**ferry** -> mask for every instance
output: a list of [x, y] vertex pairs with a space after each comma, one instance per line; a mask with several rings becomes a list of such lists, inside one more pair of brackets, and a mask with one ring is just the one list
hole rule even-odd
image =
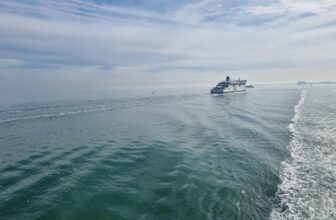
[[245, 92], [246, 90], [246, 84], [247, 80], [239, 80], [241, 79], [235, 80], [231, 80], [229, 76], [227, 76], [225, 81], [219, 82], [215, 87], [211, 89], [211, 94], [219, 94], [230, 93], [241, 92]]

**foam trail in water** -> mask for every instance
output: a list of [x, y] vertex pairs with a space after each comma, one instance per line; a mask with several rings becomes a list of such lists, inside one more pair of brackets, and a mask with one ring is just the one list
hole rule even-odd
[[291, 132], [293, 137], [288, 146], [291, 158], [282, 163], [280, 175], [281, 179], [277, 195], [279, 202], [273, 210], [270, 217], [272, 219], [336, 219], [336, 173], [334, 168], [336, 164], [335, 159], [335, 145], [336, 141], [335, 130], [331, 129], [336, 122], [334, 119], [336, 106], [327, 102], [328, 99], [327, 94], [317, 94], [310, 90], [310, 96], [306, 98], [306, 90], [301, 91], [301, 97], [298, 103], [295, 107], [295, 114], [289, 127], [289, 131]]
[[[112, 103], [97, 103], [97, 105], [102, 104], [106, 105], [103, 107], [100, 106], [96, 108], [92, 108], [82, 109], [83, 103], [76, 104], [72, 105], [78, 108], [76, 109], [72, 109], [68, 107], [70, 109], [63, 109], [63, 108], [56, 112], [48, 112], [42, 115], [40, 111], [47, 111], [42, 105], [38, 108], [30, 110], [26, 112], [25, 108], [18, 110], [24, 114], [16, 118], [0, 119], [0, 123], [14, 122], [17, 121], [28, 120], [48, 118], [54, 118], [80, 114], [92, 113], [96, 112], [109, 111], [119, 109], [136, 107], [141, 106], [145, 106], [151, 104], [158, 104], [163, 103], [169, 101], [193, 97], [192, 95], [183, 95], [181, 96], [174, 96], [158, 97], [142, 98], [132, 99], [128, 99], [121, 103], [120, 102]], [[66, 104], [64, 108], [67, 108]], [[49, 110], [49, 105], [48, 108]], [[7, 111], [2, 111], [5, 112]]]
[[91, 109], [76, 111], [68, 112], [64, 112], [53, 114], [47, 114], [43, 115], [31, 116], [19, 118], [8, 119], [4, 120], [0, 120], [0, 123], [10, 122], [15, 121], [28, 120], [42, 118], [51, 118], [64, 116], [77, 114], [86, 113], [90, 113], [104, 111], [112, 110], [116, 108], [117, 107], [113, 107], [109, 108], [103, 108]]
[[300, 116], [302, 105], [304, 104], [306, 96], [306, 91], [302, 89], [300, 98], [297, 104], [294, 108], [294, 115], [292, 119], [290, 124], [289, 125], [289, 130], [295, 137], [295, 133], [297, 130], [295, 128], [298, 122]]

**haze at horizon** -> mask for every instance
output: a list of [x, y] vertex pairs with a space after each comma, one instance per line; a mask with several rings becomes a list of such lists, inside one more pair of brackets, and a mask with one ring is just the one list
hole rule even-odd
[[213, 84], [222, 79], [228, 74], [235, 78], [243, 78], [252, 83], [272, 83], [295, 82], [299, 80], [314, 81], [335, 81], [336, 33], [336, 3], [330, 0], [314, 1], [291, 0], [269, 1], [224, 1], [216, 0], [154, 1], [150, 0], [136, 1], [115, 1], [82, 0], [62, 1], [41, 0], [23, 1], [16, 0], [0, 2], [0, 91], [3, 97], [17, 96], [30, 93], [44, 93], [44, 95], [57, 91], [89, 90], [133, 86]]

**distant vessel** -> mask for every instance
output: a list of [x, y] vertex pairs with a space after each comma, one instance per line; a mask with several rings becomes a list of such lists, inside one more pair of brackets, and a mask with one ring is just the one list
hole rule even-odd
[[254, 88], [254, 86], [252, 85], [247, 85], [246, 88]]
[[211, 94], [221, 94], [228, 93], [241, 92], [245, 92], [246, 90], [246, 84], [247, 80], [239, 80], [241, 79], [235, 80], [231, 80], [229, 76], [227, 76], [225, 81], [223, 81], [217, 84], [216, 87], [212, 88], [211, 90]]
[[308, 82], [304, 81], [299, 81], [298, 80], [297, 85], [303, 85], [310, 84]]

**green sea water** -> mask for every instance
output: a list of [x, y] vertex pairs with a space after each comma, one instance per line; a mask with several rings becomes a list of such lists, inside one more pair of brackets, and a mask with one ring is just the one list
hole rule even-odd
[[[245, 93], [220, 96], [211, 96], [207, 92], [175, 93], [156, 94], [142, 97], [123, 97], [110, 99], [55, 102], [49, 103], [31, 103], [18, 105], [2, 106], [0, 112], [0, 219], [114, 219], [150, 219], [154, 220], [175, 219], [258, 219], [279, 218], [292, 209], [284, 185], [289, 182], [285, 160], [291, 168], [292, 149], [288, 147], [295, 136], [288, 126], [293, 123], [293, 118], [296, 113], [295, 108], [302, 97], [302, 88], [265, 88], [249, 90]], [[306, 91], [306, 96], [314, 95], [313, 91]]]

